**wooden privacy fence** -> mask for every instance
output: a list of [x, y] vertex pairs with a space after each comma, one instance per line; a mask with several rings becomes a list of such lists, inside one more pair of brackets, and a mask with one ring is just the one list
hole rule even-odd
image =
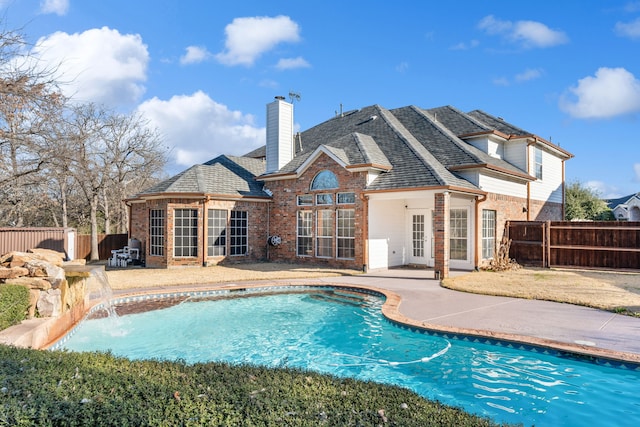
[[574, 267], [620, 269], [640, 269], [640, 222], [612, 221], [605, 222], [533, 221], [508, 221], [506, 225], [506, 237], [511, 240], [509, 256], [521, 265], [545, 267]]
[[[123, 247], [128, 245], [128, 234], [98, 234], [98, 244], [99, 260], [105, 260], [111, 257], [111, 250], [122, 249]], [[77, 235], [76, 242], [76, 257], [80, 259], [84, 258], [89, 261], [91, 253], [91, 235]]]

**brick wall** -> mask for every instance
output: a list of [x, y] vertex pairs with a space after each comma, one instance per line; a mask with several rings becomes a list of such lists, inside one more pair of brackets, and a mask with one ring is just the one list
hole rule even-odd
[[[365, 199], [361, 193], [366, 183], [366, 172], [350, 172], [338, 164], [323, 152], [304, 172], [298, 179], [270, 181], [265, 182], [265, 187], [273, 192], [273, 200], [269, 220], [269, 229], [272, 234], [281, 236], [282, 245], [268, 247], [268, 259], [275, 261], [320, 264], [329, 264], [336, 267], [353, 268], [361, 269], [365, 263], [365, 245], [367, 222]], [[351, 260], [316, 257], [314, 253], [310, 256], [297, 256], [297, 210], [309, 210], [313, 211], [325, 209], [330, 209], [334, 211], [333, 222], [335, 230], [336, 218], [335, 209], [355, 209], [355, 259]], [[311, 182], [317, 174], [324, 170], [330, 170], [336, 175], [340, 188], [333, 190], [310, 191]], [[334, 206], [297, 206], [297, 196], [307, 194], [315, 195], [319, 193], [332, 193], [334, 197]], [[339, 192], [355, 192], [355, 204], [337, 205], [335, 195]], [[332, 254], [336, 253], [336, 241], [334, 232]], [[313, 222], [315, 238], [315, 214]]]
[[435, 204], [433, 213], [434, 229], [434, 270], [441, 273], [439, 277], [443, 279], [449, 277], [450, 247], [450, 193], [437, 193], [434, 197]]
[[[268, 202], [229, 201], [196, 199], [161, 199], [147, 201], [143, 203], [134, 203], [131, 207], [131, 236], [140, 240], [145, 258], [146, 265], [150, 267], [171, 267], [212, 265], [224, 262], [234, 262], [262, 260], [266, 258], [266, 243], [268, 216]], [[248, 253], [244, 256], [229, 256], [207, 257], [207, 229], [206, 214], [208, 209], [240, 210], [247, 211], [248, 223]], [[196, 209], [198, 213], [198, 255], [194, 257], [173, 257], [174, 249], [174, 209]], [[149, 252], [149, 213], [150, 209], [160, 209], [165, 211], [165, 248], [163, 256], [151, 256]], [[227, 245], [229, 240], [227, 230]]]

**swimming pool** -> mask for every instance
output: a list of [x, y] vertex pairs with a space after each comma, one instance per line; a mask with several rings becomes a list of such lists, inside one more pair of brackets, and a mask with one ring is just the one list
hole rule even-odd
[[[540, 425], [582, 426], [597, 420], [598, 425], [625, 426], [640, 425], [640, 371], [634, 366], [628, 369], [585, 362], [550, 350], [489, 341], [482, 338], [448, 335], [406, 328], [384, 318], [380, 312], [384, 299], [378, 294], [363, 294], [347, 288], [284, 287], [236, 291], [222, 291], [174, 296], [170, 307], [112, 318], [85, 320], [54, 347], [77, 351], [110, 350], [113, 354], [135, 359], [152, 358], [173, 360], [180, 359], [190, 363], [213, 361], [255, 364], [276, 367], [299, 367], [330, 374], [405, 386], [425, 397], [463, 408], [467, 411], [491, 417], [498, 421]], [[145, 302], [137, 299], [134, 305]]]

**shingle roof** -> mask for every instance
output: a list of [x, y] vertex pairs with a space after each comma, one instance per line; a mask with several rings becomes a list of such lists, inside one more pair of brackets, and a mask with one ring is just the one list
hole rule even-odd
[[613, 209], [619, 205], [623, 205], [628, 203], [632, 198], [636, 197], [640, 199], [640, 192], [636, 193], [619, 198], [615, 199], [608, 199], [604, 200], [607, 204], [609, 208]]
[[[319, 145], [312, 151], [308, 149], [299, 152], [297, 156], [280, 170], [279, 173], [290, 173], [295, 171], [313, 155], [319, 147], [322, 147], [339, 159], [347, 166], [366, 165], [376, 165], [391, 169], [392, 165], [372, 137], [368, 135], [364, 135], [357, 132], [353, 132], [331, 141]], [[309, 147], [307, 143], [303, 147]]]
[[263, 190], [263, 183], [254, 179], [265, 171], [265, 164], [263, 160], [244, 157], [222, 155], [203, 164], [195, 165], [176, 175], [142, 192], [137, 196], [162, 193], [184, 193], [210, 195], [222, 195], [252, 197], [268, 197]]
[[[330, 154], [347, 166], [378, 167], [384, 171], [366, 188], [370, 190], [388, 190], [433, 187], [449, 187], [476, 192], [481, 190], [458, 174], [457, 169], [473, 167], [486, 168], [527, 179], [526, 173], [508, 162], [491, 156], [462, 140], [459, 136], [496, 131], [509, 135], [531, 135], [528, 132], [480, 110], [464, 113], [451, 106], [423, 109], [413, 106], [389, 110], [377, 105], [367, 107], [342, 114], [308, 129], [297, 136], [295, 146], [296, 154], [292, 161], [273, 174], [295, 173], [314, 153], [322, 150]], [[239, 196], [266, 197], [262, 181], [254, 178], [261, 176], [265, 177], [264, 146], [241, 157], [220, 156], [203, 164], [194, 166], [147, 190], [142, 194], [180, 193], [213, 194]]]
[[516, 135], [520, 136], [527, 135], [532, 135], [532, 133], [522, 129], [504, 121], [504, 120], [498, 117], [493, 116], [481, 110], [475, 110], [468, 113], [468, 117], [469, 116], [477, 120], [486, 126], [490, 129], [496, 130], [507, 135]]
[[[440, 109], [425, 110], [412, 106], [391, 111], [407, 128], [434, 156], [438, 161], [451, 170], [461, 166], [469, 167], [486, 165], [502, 171], [516, 175], [525, 175], [525, 172], [505, 160], [494, 157], [457, 137], [457, 132], [452, 127], [463, 134], [474, 125], [474, 121], [461, 112], [451, 107], [444, 107]], [[447, 115], [446, 126], [441, 122], [443, 110]]]

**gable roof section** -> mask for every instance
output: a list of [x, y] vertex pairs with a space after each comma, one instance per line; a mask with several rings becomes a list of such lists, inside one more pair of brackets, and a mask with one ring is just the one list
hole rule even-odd
[[263, 190], [263, 183], [255, 180], [256, 176], [264, 172], [265, 166], [264, 160], [241, 157], [221, 155], [203, 164], [195, 165], [176, 175], [144, 191], [136, 196], [142, 198], [159, 194], [192, 195], [203, 195], [241, 197], [255, 197], [260, 198], [269, 197]]
[[[413, 106], [393, 110], [392, 112], [405, 126], [434, 156], [441, 163], [451, 171], [466, 169], [482, 168], [530, 181], [535, 179], [524, 171], [504, 160], [492, 156], [457, 137], [455, 133], [445, 126], [429, 111]], [[464, 115], [456, 111], [449, 116], [458, 122], [464, 120]], [[453, 111], [452, 107], [445, 107], [448, 112]], [[456, 120], [454, 116], [459, 116], [461, 120]]]
[[388, 170], [393, 167], [380, 148], [371, 136], [362, 134], [357, 132], [353, 132], [337, 139], [318, 146], [313, 152], [307, 151], [301, 152], [289, 163], [280, 170], [277, 174], [301, 174], [322, 152], [333, 158], [345, 168], [356, 169], [356, 168], [369, 169]]

